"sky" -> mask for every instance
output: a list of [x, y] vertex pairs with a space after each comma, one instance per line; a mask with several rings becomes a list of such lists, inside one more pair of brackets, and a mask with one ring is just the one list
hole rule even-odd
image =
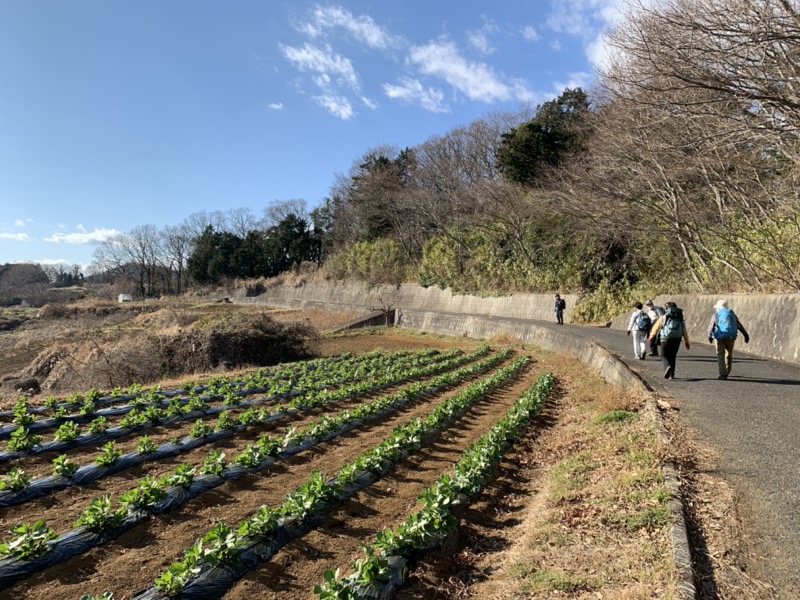
[[303, 0], [1, 0], [0, 5], [0, 264], [22, 262], [89, 266], [98, 243], [141, 225], [174, 226], [193, 213], [248, 208], [259, 218], [271, 203], [301, 199], [312, 209], [326, 198], [338, 174], [345, 174], [356, 160], [377, 146], [412, 147], [496, 112], [511, 112], [555, 98], [567, 87], [591, 88], [595, 67], [604, 56], [602, 33], [614, 22], [621, 0], [429, 0], [316, 2]]

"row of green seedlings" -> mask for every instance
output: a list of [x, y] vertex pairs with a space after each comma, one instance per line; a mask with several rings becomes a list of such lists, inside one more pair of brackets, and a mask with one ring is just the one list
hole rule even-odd
[[[376, 384], [372, 382], [364, 382], [336, 390], [325, 389], [313, 394], [295, 397], [287, 406], [278, 403], [271, 412], [267, 407], [250, 407], [235, 418], [227, 411], [220, 412], [215, 428], [200, 419], [196, 420], [189, 434], [190, 439], [207, 438], [213, 431], [242, 431], [250, 426], [274, 422], [276, 417], [281, 417], [301, 411], [317, 408], [327, 403], [349, 399], [372, 392], [387, 385], [387, 378], [393, 383], [426, 377], [461, 365], [489, 352], [490, 346], [483, 346], [470, 355], [459, 355], [460, 350], [440, 355], [447, 360], [422, 367], [404, 369], [402, 364], [396, 362], [393, 369], [399, 376], [391, 377], [395, 373], [390, 372]], [[0, 492], [23, 493], [31, 486], [32, 481], [22, 468], [14, 468], [0, 479]], [[101, 453], [93, 464], [97, 466], [109, 468], [113, 467], [123, 458], [113, 439], [101, 447]], [[63, 454], [53, 459], [53, 477], [71, 478], [80, 467]], [[136, 455], [154, 454], [159, 448], [145, 435], [137, 446]], [[76, 440], [81, 433], [72, 429], [72, 433], [59, 441], [66, 443]], [[168, 443], [181, 447], [181, 440], [173, 439]], [[68, 487], [70, 483], [64, 482], [63, 487]], [[38, 443], [34, 436], [31, 442]], [[99, 434], [103, 431], [98, 429], [95, 433]], [[146, 461], [141, 459], [136, 465]], [[192, 445], [192, 450], [198, 446]]]
[[[255, 443], [247, 446], [234, 460], [234, 464], [256, 470], [269, 466], [282, 452], [292, 456], [296, 452], [286, 452], [293, 446], [301, 446], [309, 441], [320, 442], [351, 429], [352, 425], [389, 412], [407, 403], [421, 399], [434, 392], [457, 386], [463, 381], [492, 368], [509, 357], [511, 350], [505, 349], [484, 360], [449, 374], [441, 375], [426, 383], [417, 382], [393, 395], [360, 405], [352, 410], [346, 410], [333, 417], [325, 415], [299, 432], [290, 427], [282, 440], [265, 435]], [[118, 509], [112, 506], [111, 495], [95, 498], [75, 523], [76, 527], [82, 527], [98, 534], [118, 528], [125, 519], [138, 514], [142, 520], [157, 511], [158, 505], [166, 499], [170, 488], [189, 489], [197, 474], [216, 477], [213, 488], [230, 478], [229, 466], [221, 449], [210, 453], [199, 469], [183, 463], [171, 474], [156, 478], [148, 476], [142, 479], [135, 488], [120, 497]], [[0, 555], [13, 560], [33, 560], [55, 549], [51, 542], [59, 537], [43, 520], [32, 524], [19, 525], [11, 529], [12, 539], [0, 546]], [[108, 446], [101, 457], [106, 464], [119, 460], [121, 455], [114, 447]], [[137, 449], [142, 452], [152, 451], [148, 438], [142, 438]], [[209, 434], [201, 421], [198, 435]], [[475, 356], [485, 353], [485, 347], [476, 352]], [[68, 532], [62, 538], [71, 537]]]
[[19, 397], [12, 410], [0, 411], [0, 420], [11, 416], [11, 422], [20, 425], [28, 425], [34, 422], [37, 414], [47, 412], [60, 417], [65, 417], [69, 415], [68, 411], [82, 411], [92, 414], [97, 408], [127, 402], [137, 405], [173, 396], [204, 393], [210, 396], [227, 394], [230, 385], [245, 391], [265, 389], [276, 380], [285, 380], [306, 375], [332, 362], [352, 360], [354, 355], [348, 353], [333, 357], [318, 358], [301, 362], [277, 365], [272, 367], [264, 367], [241, 377], [230, 377], [223, 375], [217, 375], [210, 378], [204, 383], [188, 380], [177, 389], [165, 392], [159, 384], [147, 389], [141, 383], [133, 383], [125, 391], [119, 386], [104, 394], [95, 387], [84, 393], [77, 392], [62, 400], [49, 395], [41, 406], [32, 406], [29, 399], [25, 396]]
[[[78, 392], [61, 401], [50, 395], [41, 406], [31, 406], [27, 397], [21, 396], [11, 411], [0, 411], [0, 418], [12, 417], [12, 422], [18, 424], [32, 423], [29, 416], [48, 411], [61, 415], [66, 415], [66, 411], [83, 409], [89, 411], [101, 406], [109, 406], [124, 402], [140, 403], [142, 399], [160, 398], [193, 393], [198, 394], [216, 395], [225, 394], [231, 386], [246, 391], [266, 389], [277, 380], [289, 380], [307, 375], [318, 369], [325, 368], [332, 363], [354, 360], [354, 356], [350, 352], [334, 357], [327, 357], [261, 368], [254, 372], [241, 377], [213, 376], [204, 383], [189, 380], [183, 383], [179, 389], [164, 392], [159, 384], [148, 389], [139, 383], [132, 384], [125, 390], [118, 386], [111, 391], [104, 393], [94, 388], [85, 393]], [[373, 354], [379, 354], [383, 351], [377, 350]], [[408, 354], [406, 350], [397, 354]], [[426, 352], [436, 352], [434, 349]]]
[[[349, 369], [337, 374], [325, 373], [324, 377], [313, 382], [306, 382], [308, 387], [297, 391], [288, 405], [293, 408], [305, 408], [310, 404], [318, 404], [361, 393], [374, 388], [389, 385], [404, 378], [408, 363], [389, 356], [372, 365], [371, 373], [382, 373], [380, 377], [357, 382], [335, 389], [337, 375], [342, 382], [358, 380], [366, 371]], [[275, 395], [270, 395], [243, 403], [241, 394], [225, 394], [222, 400], [222, 407], [213, 407], [200, 396], [191, 396], [188, 401], [173, 398], [165, 409], [152, 404], [143, 410], [133, 407], [118, 424], [119, 430], [115, 431], [115, 437], [129, 434], [138, 428], [150, 427], [192, 419], [199, 413], [219, 413], [230, 407], [275, 401]], [[12, 433], [7, 443], [7, 452], [32, 453], [42, 450], [43, 437], [22, 425]], [[60, 443], [64, 448], [80, 445], [82, 431], [76, 423], [69, 421], [59, 426], [54, 435], [54, 443]], [[106, 434], [111, 426], [107, 417], [101, 416], [92, 421], [84, 443], [98, 443], [94, 436]], [[410, 359], [412, 364], [428, 363], [435, 357], [427, 355]], [[461, 350], [454, 350], [437, 356], [438, 361], [459, 354]], [[286, 408], [278, 403], [275, 410], [284, 413]], [[59, 451], [60, 447], [47, 447], [48, 451]]]
[[[473, 384], [455, 396], [439, 404], [427, 417], [414, 419], [408, 425], [396, 427], [391, 436], [341, 469], [336, 477], [329, 480], [320, 471], [315, 471], [306, 483], [287, 495], [282, 505], [276, 508], [262, 506], [253, 516], [232, 528], [223, 523], [218, 524], [184, 553], [183, 560], [172, 565], [155, 580], [155, 590], [149, 590], [136, 598], [152, 598], [159, 594], [174, 597], [181, 595], [190, 586], [204, 586], [198, 579], [202, 575], [214, 571], [218, 576], [232, 578], [228, 585], [243, 575], [243, 572], [235, 573], [237, 567], [242, 571], [240, 555], [256, 546], [269, 545], [275, 550], [302, 534], [313, 517], [331, 509], [376, 480], [395, 465], [421, 448], [424, 438], [429, 440], [491, 392], [505, 385], [529, 363], [531, 357], [523, 356], [490, 377]], [[299, 532], [292, 537], [290, 530]]]
[[[89, 393], [78, 406], [72, 403], [60, 404], [53, 398], [46, 400], [44, 405], [52, 407], [53, 414], [42, 421], [37, 419], [37, 415], [30, 411], [28, 398], [20, 397], [15, 405], [13, 425], [2, 428], [4, 435], [12, 434], [9, 450], [16, 451], [30, 443], [28, 439], [31, 432], [56, 427], [63, 421], [67, 421], [64, 436], [74, 432], [74, 423], [88, 421], [104, 410], [107, 414], [120, 415], [135, 411], [132, 422], [146, 414], [150, 417], [161, 415], [171, 416], [201, 409], [204, 402], [221, 400], [224, 406], [233, 406], [241, 404], [243, 398], [256, 393], [264, 393], [268, 396], [279, 396], [291, 393], [304, 385], [326, 386], [346, 373], [350, 380], [356, 380], [381, 371], [409, 353], [404, 351], [390, 355], [379, 352], [370, 353], [361, 357], [344, 360], [329, 359], [327, 366], [320, 366], [301, 377], [290, 370], [285, 376], [268, 380], [259, 379], [251, 388], [249, 382], [242, 386], [234, 381], [218, 381], [212, 386], [205, 388], [202, 396], [198, 390], [191, 390], [187, 398], [174, 397], [168, 400], [159, 388], [153, 388], [148, 393], [135, 396], [129, 404], [115, 409], [99, 409], [96, 391]], [[108, 428], [108, 418], [100, 414], [89, 427], [102, 432], [103, 427]], [[437, 353], [428, 350], [414, 356], [418, 360], [428, 360]], [[68, 410], [77, 410], [73, 415]]]
[[527, 429], [532, 419], [543, 407], [554, 385], [554, 376], [547, 372], [520, 398], [512, 409], [494, 428], [465, 451], [451, 473], [442, 476], [419, 496], [424, 508], [410, 516], [395, 529], [387, 529], [377, 534], [375, 542], [364, 547], [365, 557], [352, 563], [352, 574], [340, 579], [339, 570], [328, 569], [324, 572], [322, 584], [315, 586], [314, 592], [320, 600], [365, 600], [387, 597], [388, 585], [398, 586], [406, 571], [400, 565], [406, 565], [426, 551], [435, 547], [457, 532], [459, 517], [468, 504], [478, 496], [492, 479], [500, 462], [505, 454]]

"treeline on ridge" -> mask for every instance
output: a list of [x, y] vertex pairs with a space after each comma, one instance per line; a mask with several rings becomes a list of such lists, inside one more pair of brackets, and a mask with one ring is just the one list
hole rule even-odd
[[325, 277], [363, 280], [372, 284], [414, 281], [465, 292], [558, 291], [584, 293], [583, 316], [591, 319], [635, 298], [660, 293], [729, 291], [794, 292], [800, 290], [800, 222], [798, 218], [798, 162], [800, 13], [794, 3], [777, 0], [667, 0], [658, 4], [635, 0], [608, 39], [609, 52], [591, 90], [567, 89], [554, 100], [513, 113], [495, 113], [409, 148], [374, 147], [355, 160], [349, 172], [337, 176], [327, 197], [311, 212], [299, 199], [267, 206], [261, 220], [245, 209], [216, 214], [196, 213], [174, 228], [141, 226], [98, 248], [93, 272], [129, 281], [141, 295], [183, 291], [191, 283], [215, 283], [229, 277], [268, 277], [311, 262]]

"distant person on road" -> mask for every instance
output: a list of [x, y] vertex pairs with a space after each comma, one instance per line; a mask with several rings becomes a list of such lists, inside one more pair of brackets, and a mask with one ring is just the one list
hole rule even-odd
[[633, 341], [634, 355], [637, 360], [645, 360], [647, 351], [646, 341], [650, 330], [652, 326], [652, 322], [647, 312], [643, 310], [643, 305], [639, 302], [634, 303], [634, 310], [630, 318], [627, 333], [629, 337], [633, 332]]
[[[652, 323], [655, 323], [657, 319], [665, 313], [665, 309], [660, 306], [654, 305], [653, 300], [647, 300], [645, 303], [645, 308]], [[659, 355], [658, 349], [660, 345], [660, 340], [657, 336], [649, 342], [649, 350], [650, 348], [649, 356], [658, 357]]]
[[718, 379], [725, 380], [730, 374], [732, 366], [733, 352], [735, 342], [740, 331], [746, 344], [749, 343], [749, 335], [733, 310], [729, 308], [725, 300], [721, 299], [714, 305], [714, 311], [708, 329], [708, 341], [716, 346], [718, 365]]
[[651, 342], [654, 337], [659, 336], [662, 352], [661, 351], [662, 364], [665, 368], [664, 379], [675, 378], [676, 359], [682, 338], [685, 342], [686, 349], [690, 350], [690, 343], [682, 310], [673, 302], [665, 302], [665, 314], [658, 318], [652, 328], [649, 338]]
[[561, 298], [559, 294], [555, 294], [555, 300], [554, 311], [556, 314], [557, 324], [562, 325], [564, 324], [563, 317], [563, 313], [566, 308], [566, 304], [565, 300]]

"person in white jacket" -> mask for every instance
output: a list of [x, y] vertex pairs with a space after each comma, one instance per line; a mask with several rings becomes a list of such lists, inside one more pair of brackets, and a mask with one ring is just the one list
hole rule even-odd
[[627, 330], [628, 337], [633, 333], [633, 339], [634, 355], [637, 360], [645, 360], [648, 348], [647, 340], [652, 322], [647, 312], [643, 310], [643, 306], [639, 301], [634, 304], [634, 310], [631, 316]]

